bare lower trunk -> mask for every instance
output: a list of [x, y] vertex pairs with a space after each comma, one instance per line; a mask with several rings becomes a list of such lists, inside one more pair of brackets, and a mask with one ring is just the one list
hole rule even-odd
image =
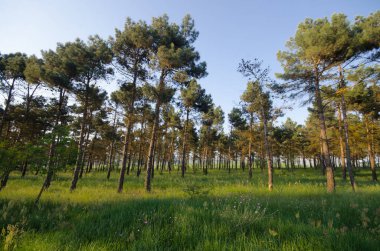
[[84, 146], [85, 133], [87, 118], [88, 101], [89, 89], [89, 81], [87, 81], [86, 88], [85, 101], [84, 103], [82, 119], [80, 133], [78, 145], [78, 150], [77, 154], [76, 165], [72, 181], [70, 188], [70, 192], [76, 189], [77, 184], [80, 172], [82, 165], [82, 161], [84, 153], [83, 144]]
[[1, 176], [0, 185], [0, 191], [4, 188], [6, 187], [7, 183], [9, 178], [10, 170], [6, 170], [2, 177]]
[[[114, 151], [115, 139], [112, 139], [110, 146], [110, 153], [108, 169], [107, 176], [107, 180], [111, 179], [110, 178], [110, 175], [113, 168], [113, 157]], [[115, 133], [116, 131], [116, 123], [117, 111], [118, 105], [116, 104], [114, 115], [113, 122], [113, 129]]]
[[251, 112], [250, 116], [250, 120], [249, 137], [248, 154], [249, 168], [249, 178], [251, 179], [253, 175], [252, 164], [252, 133], [253, 119], [253, 115]]
[[[132, 94], [131, 101], [128, 108], [127, 127], [127, 131], [126, 132], [124, 141], [122, 165], [120, 172], [118, 189], [118, 193], [121, 193], [123, 189], [124, 179], [127, 166], [127, 155], [129, 150], [130, 140], [132, 130], [134, 122], [133, 120], [134, 118], [134, 108], [135, 110], [134, 104], [136, 97], [136, 89], [137, 75], [137, 71], [134, 72], [133, 83], [133, 89]], [[135, 65], [135, 70], [136, 68], [136, 63]]]
[[186, 168], [186, 153], [187, 135], [188, 128], [189, 112], [190, 112], [188, 108], [186, 111], [186, 119], [184, 129], [184, 134], [182, 150], [182, 156], [181, 177], [184, 177]]
[[[39, 201], [44, 190], [45, 190], [50, 187], [52, 177], [53, 175], [53, 165], [55, 154], [55, 150], [57, 142], [57, 137], [54, 131], [53, 130], [53, 134], [51, 142], [49, 147], [49, 151], [48, 160], [46, 166], [47, 171], [47, 175], [42, 186], [40, 191], [35, 201], [36, 205]], [[59, 100], [57, 112], [57, 115], [54, 126], [55, 130], [59, 124], [59, 122], [61, 118], [62, 112], [62, 108], [64, 100], [65, 93], [63, 89], [59, 89]]]
[[[152, 130], [151, 135], [148, 153], [147, 160], [147, 173], [145, 181], [145, 188], [148, 192], [151, 191], [151, 185], [152, 173], [154, 170], [154, 156], [156, 140], [159, 123], [160, 108], [161, 104], [161, 100], [160, 96], [158, 96], [158, 97], [155, 108], [154, 118], [154, 122]], [[164, 82], [166, 75], [165, 71], [163, 70], [162, 70], [159, 82], [158, 91], [159, 95], [162, 93], [163, 90], [165, 86], [165, 82]]]
[[24, 162], [22, 168], [22, 170], [21, 177], [25, 177], [27, 169], [28, 163], [28, 157]]
[[270, 148], [268, 138], [268, 128], [267, 124], [268, 122], [264, 110], [262, 115], [263, 119], [264, 135], [264, 145], [266, 153], [267, 158], [268, 172], [268, 188], [271, 192], [273, 188], [273, 165], [271, 149]]
[[320, 92], [319, 81], [319, 74], [316, 69], [315, 74], [315, 100], [317, 105], [319, 121], [320, 130], [321, 150], [322, 164], [324, 164], [326, 172], [327, 186], [327, 191], [332, 193], [335, 189], [335, 184], [334, 173], [330, 158], [326, 127], [323, 106]]
[[127, 131], [125, 135], [124, 142], [123, 153], [122, 160], [122, 164], [120, 172], [118, 189], [118, 193], [121, 193], [123, 189], [124, 180], [125, 174], [127, 167], [128, 154], [130, 141], [130, 137], [132, 130], [132, 122], [129, 121], [127, 125]]
[[340, 157], [342, 172], [342, 176], [343, 180], [346, 180], [346, 168], [345, 155], [344, 138], [343, 140], [344, 134], [344, 129], [342, 123], [341, 107], [339, 105], [338, 110], [338, 117], [339, 135], [339, 139], [340, 153]]
[[[349, 142], [349, 135], [347, 117], [347, 112], [345, 98], [343, 93], [341, 96], [341, 102], [342, 116], [344, 139], [345, 147], [346, 167], [348, 169], [350, 180], [351, 185], [354, 191], [355, 191], [356, 185], [354, 177], [352, 165], [351, 160], [351, 152]], [[339, 66], [340, 74], [340, 87], [343, 88], [345, 87], [345, 83], [344, 78], [343, 71], [341, 66]]]
[[152, 172], [154, 168], [154, 153], [156, 141], [157, 132], [159, 124], [159, 119], [160, 101], [158, 100], [156, 104], [155, 111], [155, 117], [154, 124], [152, 130], [149, 147], [147, 159], [147, 173], [145, 181], [145, 188], [148, 192], [151, 191], [151, 186]]
[[372, 181], [377, 181], [377, 177], [375, 161], [375, 155], [373, 149], [372, 132], [369, 118], [365, 117], [365, 119], [364, 117], [367, 134], [367, 146], [369, 158], [369, 162], [372, 174]]

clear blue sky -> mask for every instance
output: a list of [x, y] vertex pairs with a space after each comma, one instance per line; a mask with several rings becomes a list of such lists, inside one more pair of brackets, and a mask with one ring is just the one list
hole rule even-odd
[[[122, 28], [126, 17], [130, 17], [135, 20], [141, 19], [150, 22], [151, 18], [166, 13], [173, 22], [179, 22], [185, 14], [190, 14], [195, 20], [200, 36], [196, 43], [196, 47], [200, 52], [202, 59], [207, 61], [209, 76], [199, 81], [213, 97], [215, 103], [221, 106], [227, 114], [234, 105], [238, 104], [240, 96], [246, 85], [246, 80], [236, 71], [240, 58], [251, 59], [256, 57], [263, 60], [271, 68], [272, 74], [280, 72], [281, 68], [276, 58], [277, 51], [283, 49], [286, 41], [295, 33], [298, 24], [308, 17], [314, 18], [329, 17], [334, 13], [344, 13], [351, 19], [358, 15], [365, 16], [380, 9], [380, 0], [374, 0], [299, 0], [295, 1], [233, 0], [226, 1], [220, 0], [122, 0], [104, 1], [96, 0], [63, 0], [59, 1], [47, 0], [0, 0], [0, 53], [6, 53], [20, 51], [29, 54], [39, 54], [40, 50], [54, 49], [57, 42], [71, 41], [78, 37], [85, 40], [89, 35], [98, 34], [105, 38], [114, 34], [114, 28]], [[293, 110], [287, 112], [284, 119], [288, 116], [299, 123], [303, 123], [307, 115], [306, 108], [295, 104]], [[108, 91], [114, 87], [107, 87]]]

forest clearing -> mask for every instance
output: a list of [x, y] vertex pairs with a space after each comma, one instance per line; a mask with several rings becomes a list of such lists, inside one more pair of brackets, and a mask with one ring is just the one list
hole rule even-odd
[[[380, 5], [375, 3], [339, 5], [338, 1], [322, 7], [311, 1], [299, 1], [299, 9], [290, 8], [284, 1], [277, 1], [289, 14], [254, 1], [235, 4], [225, 2], [218, 5], [200, 2], [175, 6], [146, 0], [132, 4], [118, 2], [113, 5], [83, 0], [78, 5], [40, 1], [34, 3], [0, 0], [0, 8], [7, 10], [0, 17], [0, 29], [5, 35], [0, 45], [0, 249], [9, 250], [374, 250], [380, 250], [380, 186], [378, 182], [380, 153]], [[204, 5], [219, 10], [213, 14], [222, 22], [218, 24], [206, 13]]]

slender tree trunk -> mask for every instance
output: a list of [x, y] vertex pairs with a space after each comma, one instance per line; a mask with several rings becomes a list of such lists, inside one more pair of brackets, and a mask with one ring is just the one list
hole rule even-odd
[[250, 133], [249, 138], [248, 153], [249, 169], [249, 178], [251, 179], [253, 175], [252, 164], [252, 133], [253, 119], [253, 115], [251, 112], [250, 116], [250, 120], [249, 135]]
[[[125, 135], [124, 138], [123, 150], [122, 165], [120, 172], [118, 189], [118, 193], [121, 193], [123, 189], [124, 179], [127, 166], [127, 155], [129, 150], [130, 140], [132, 130], [134, 122], [133, 120], [134, 118], [134, 104], [136, 97], [136, 91], [137, 73], [137, 69], [134, 73], [133, 82], [132, 81], [133, 87], [131, 101], [128, 108], [127, 123], [127, 130]], [[136, 63], [135, 65], [135, 70], [136, 68]]]
[[333, 192], [335, 189], [335, 184], [334, 173], [330, 158], [329, 147], [328, 145], [327, 132], [323, 107], [322, 100], [320, 92], [319, 79], [319, 73], [316, 67], [315, 70], [315, 80], [314, 78], [315, 84], [315, 99], [317, 106], [319, 119], [320, 129], [321, 150], [322, 158], [323, 163], [326, 168], [327, 190], [329, 192]]
[[306, 169], [306, 161], [304, 152], [302, 152], [302, 158], [303, 164], [303, 168]]
[[186, 153], [187, 139], [188, 123], [190, 110], [188, 109], [186, 109], [186, 119], [184, 129], [184, 134], [182, 150], [182, 165], [181, 169], [182, 169], [181, 177], [184, 177], [186, 168], [185, 164], [186, 162]]
[[22, 172], [21, 177], [25, 177], [27, 169], [28, 163], [28, 159], [27, 157], [23, 164], [22, 168]]
[[267, 124], [268, 122], [265, 113], [264, 108], [261, 109], [263, 109], [262, 113], [264, 132], [264, 144], [267, 158], [268, 172], [268, 187], [271, 192], [273, 189], [273, 165], [271, 149], [269, 145], [268, 136], [268, 128]]
[[[85, 139], [86, 137], [83, 148], [82, 161], [81, 161], [79, 177], [81, 179], [83, 175], [84, 167], [86, 160], [87, 157], [87, 164], [90, 159], [90, 155], [88, 147], [89, 136], [90, 134], [91, 126], [90, 124], [87, 126]], [[92, 117], [92, 111], [90, 111], [89, 121]]]
[[[52, 177], [53, 177], [53, 160], [55, 156], [55, 152], [57, 137], [55, 132], [53, 131], [52, 139], [49, 148], [49, 152], [47, 164], [46, 163], [47, 174], [43, 184], [37, 197], [35, 201], [36, 205], [39, 201], [44, 190], [45, 190], [50, 186]], [[58, 125], [62, 115], [62, 108], [64, 100], [65, 93], [63, 89], [59, 88], [59, 99], [57, 112], [57, 116], [54, 124], [54, 128], [52, 129], [56, 129]]]
[[0, 186], [0, 191], [4, 188], [6, 187], [8, 179], [9, 179], [10, 171], [11, 170], [6, 170], [3, 175], [2, 177], [1, 175]]
[[[110, 175], [113, 168], [113, 157], [114, 151], [115, 139], [113, 138], [110, 145], [110, 153], [108, 169], [107, 176], [107, 180], [111, 179], [110, 178]], [[116, 104], [114, 115], [113, 122], [113, 127], [115, 133], [116, 131], [116, 126], [117, 108], [118, 107]]]
[[[148, 152], [147, 163], [147, 173], [145, 181], [145, 189], [149, 192], [151, 191], [151, 187], [152, 171], [154, 168], [154, 153], [156, 141], [156, 139], [159, 123], [159, 119], [161, 102], [161, 98], [162, 97], [158, 96], [155, 108], [154, 118], [154, 122], [151, 134], [150, 143]], [[159, 83], [158, 90], [159, 95], [161, 94], [165, 86], [165, 82], [166, 72], [162, 70]]]
[[[344, 133], [345, 152], [346, 162], [346, 166], [348, 170], [350, 179], [350, 182], [353, 189], [355, 192], [356, 186], [356, 185], [354, 177], [353, 170], [351, 162], [351, 152], [349, 142], [349, 135], [347, 117], [346, 101], [345, 100], [344, 94], [342, 92], [341, 96], [341, 100], [342, 118]], [[344, 79], [343, 70], [341, 66], [339, 66], [340, 76], [340, 87], [343, 88], [345, 87], [345, 83]]]
[[[367, 134], [367, 147], [368, 151], [370, 168], [372, 173], [372, 181], [377, 181], [377, 177], [375, 161], [375, 155], [373, 150], [372, 133], [370, 122], [370, 119], [366, 116], [364, 116], [365, 125]], [[364, 166], [364, 161], [363, 164]]]
[[72, 191], [76, 189], [77, 184], [82, 164], [82, 159], [84, 154], [83, 143], [84, 145], [85, 133], [85, 129], [87, 121], [88, 105], [89, 86], [90, 80], [87, 80], [86, 87], [85, 101], [84, 103], [82, 119], [80, 133], [78, 147], [78, 151], [77, 155], [76, 166], [74, 171], [74, 175], [72, 181], [71, 188], [70, 186], [70, 191]]
[[344, 138], [343, 140], [344, 134], [343, 130], [344, 131], [342, 123], [341, 107], [339, 105], [338, 110], [338, 119], [339, 133], [339, 137], [340, 155], [340, 159], [342, 171], [342, 176], [343, 180], [346, 180], [346, 168], [344, 142]]

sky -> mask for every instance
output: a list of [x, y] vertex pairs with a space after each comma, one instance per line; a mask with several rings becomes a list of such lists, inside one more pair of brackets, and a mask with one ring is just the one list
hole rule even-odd
[[[285, 43], [295, 34], [298, 24], [308, 18], [320, 18], [329, 17], [335, 13], [345, 13], [350, 20], [354, 20], [355, 16], [366, 16], [380, 9], [380, 0], [374, 0], [275, 0], [228, 0], [107, 0], [0, 0], [0, 53], [22, 52], [39, 56], [41, 50], [55, 49], [57, 43], [72, 41], [78, 37], [84, 40], [91, 35], [98, 34], [105, 39], [114, 34], [114, 28], [122, 29], [126, 18], [130, 17], [134, 20], [144, 20], [149, 23], [153, 17], [168, 14], [170, 21], [179, 23], [186, 14], [190, 14], [195, 20], [195, 25], [200, 34], [195, 44], [196, 49], [200, 52], [201, 59], [207, 62], [208, 76], [198, 82], [211, 94], [216, 105], [220, 105], [227, 115], [233, 107], [238, 105], [240, 97], [246, 86], [247, 80], [236, 70], [241, 59], [252, 59], [256, 58], [263, 60], [264, 64], [270, 67], [273, 78], [275, 73], [283, 71], [275, 55], [280, 50], [285, 50]], [[303, 125], [307, 115], [307, 107], [301, 107], [298, 101], [285, 104], [294, 108], [285, 112], [285, 116], [279, 120], [283, 121], [288, 117]], [[104, 88], [109, 91], [116, 89], [116, 83]]]

